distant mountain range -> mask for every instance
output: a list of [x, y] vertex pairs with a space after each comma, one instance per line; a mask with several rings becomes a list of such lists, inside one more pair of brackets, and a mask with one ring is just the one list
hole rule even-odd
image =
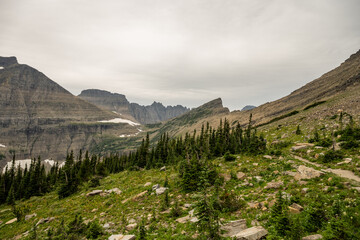
[[256, 106], [251, 105], [247, 105], [240, 110], [242, 111], [250, 110], [256, 108]]
[[83, 90], [79, 96], [81, 98], [99, 107], [107, 110], [112, 111], [129, 118], [132, 118], [142, 124], [152, 124], [164, 121], [176, 117], [185, 113], [191, 110], [180, 105], [174, 106], [170, 106], [164, 107], [161, 103], [155, 102], [148, 106], [142, 106], [136, 103], [131, 103], [126, 99], [125, 95], [120, 94], [116, 93], [111, 93], [107, 91], [95, 89], [89, 89], [87, 90]]
[[[0, 168], [6, 164], [2, 159], [10, 159], [13, 152], [17, 154], [17, 159], [22, 159], [40, 156], [44, 159], [51, 157], [56, 160], [63, 160], [66, 154], [72, 150], [76, 152], [80, 150], [97, 149], [97, 153], [102, 153], [123, 151], [135, 148], [148, 131], [155, 141], [162, 133], [168, 132], [170, 136], [180, 136], [195, 129], [199, 131], [202, 125], [208, 123], [214, 127], [218, 125], [221, 119], [226, 118], [232, 127], [238, 124], [245, 127], [251, 114], [253, 125], [263, 126], [269, 124], [281, 125], [292, 121], [296, 123], [300, 121], [319, 120], [330, 117], [342, 110], [352, 115], [359, 120], [360, 112], [360, 50], [338, 67], [278, 100], [255, 107], [249, 105], [241, 111], [231, 111], [222, 105], [222, 100], [219, 98], [191, 110], [180, 105], [166, 107], [156, 102], [149, 106], [142, 106], [138, 104], [129, 102], [124, 95], [95, 89], [84, 90], [77, 98], [42, 73], [31, 67], [17, 62], [16, 57], [0, 57]], [[137, 123], [147, 124], [146, 126]]]

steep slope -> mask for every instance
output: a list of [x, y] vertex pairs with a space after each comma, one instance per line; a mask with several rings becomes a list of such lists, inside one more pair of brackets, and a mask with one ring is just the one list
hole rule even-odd
[[227, 118], [233, 126], [238, 123], [245, 126], [249, 120], [251, 114], [254, 125], [263, 125], [270, 122], [276, 122], [281, 119], [285, 122], [290, 119], [296, 123], [300, 118], [309, 121], [332, 116], [340, 110], [352, 114], [355, 118], [359, 118], [360, 114], [360, 50], [359, 50], [338, 67], [316, 79], [288, 95], [276, 101], [264, 104], [255, 108], [245, 111], [222, 112], [207, 115], [200, 119], [187, 115], [172, 120], [161, 127], [160, 131], [168, 131], [175, 135], [179, 135], [196, 129], [200, 129], [202, 124], [208, 122], [213, 126], [219, 125], [219, 118]]
[[89, 89], [87, 90], [83, 90], [79, 96], [81, 98], [87, 101], [92, 103], [101, 108], [116, 112], [126, 117], [137, 121], [143, 124], [151, 124], [156, 123], [170, 119], [181, 115], [184, 113], [189, 111], [189, 109], [180, 105], [174, 106], [170, 106], [164, 107], [161, 103], [155, 102], [149, 106], [142, 106], [136, 103], [130, 103], [124, 95], [116, 93], [111, 93], [107, 91], [95, 89]]
[[73, 95], [56, 83], [48, 78], [42, 73], [31, 67], [23, 64], [18, 64], [16, 58], [8, 58], [0, 57], [0, 64], [4, 67], [0, 72], [0, 104], [1, 110], [0, 115], [0, 119], [8, 119], [12, 118], [25, 119], [29, 120], [39, 118], [46, 118], [51, 119], [58, 118], [65, 119], [63, 118], [82, 120], [97, 120], [115, 117], [117, 115], [102, 110], [95, 106]]
[[4, 158], [10, 158], [10, 152], [15, 152], [18, 158], [23, 158], [36, 157], [40, 154], [43, 159], [48, 157], [57, 158], [63, 158], [67, 151], [73, 150], [86, 149], [88, 145], [95, 141], [93, 136], [106, 133], [119, 134], [132, 134], [138, 131], [136, 127], [128, 124], [123, 124], [99, 123], [100, 120], [109, 120], [119, 117], [117, 114], [104, 110], [73, 95], [56, 83], [48, 78], [42, 73], [31, 67], [23, 64], [18, 64], [16, 57], [0, 57], [0, 131], [1, 138], [0, 143], [6, 147], [0, 147], [0, 160]]

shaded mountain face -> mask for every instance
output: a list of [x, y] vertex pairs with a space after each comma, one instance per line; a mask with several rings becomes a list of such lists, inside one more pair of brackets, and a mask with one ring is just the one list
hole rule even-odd
[[250, 110], [256, 108], [256, 106], [251, 105], [247, 105], [240, 110], [242, 111]]
[[109, 110], [133, 119], [143, 124], [151, 124], [156, 123], [170, 119], [176, 117], [185, 113], [189, 111], [189, 109], [180, 105], [174, 106], [170, 106], [164, 107], [161, 103], [155, 102], [151, 105], [147, 106], [143, 106], [136, 103], [129, 103], [125, 96], [121, 94], [115, 93], [111, 93], [106, 91], [95, 89], [83, 90], [79, 96], [79, 97], [102, 108]]
[[109, 120], [119, 117], [117, 114], [104, 110], [73, 95], [43, 74], [30, 66], [18, 63], [15, 57], [0, 57], [0, 143], [0, 160], [6, 158], [11, 158], [12, 153], [16, 152], [16, 159], [36, 157], [40, 155], [43, 159], [51, 157], [58, 160], [63, 159], [70, 150], [78, 151], [80, 149], [84, 150], [96, 140], [94, 136], [106, 133], [119, 134], [132, 134], [137, 132], [136, 127], [133, 127], [128, 124], [108, 124], [98, 122], [101, 120]]
[[42, 73], [31, 67], [23, 64], [18, 64], [16, 58], [12, 57], [8, 58], [0, 57], [0, 66], [4, 67], [0, 71], [0, 104], [1, 108], [0, 115], [0, 120], [19, 120], [30, 121], [39, 118], [55, 119], [59, 118], [63, 119], [84, 120], [100, 120], [106, 118], [111, 118], [115, 115], [105, 111], [81, 99], [74, 96], [55, 82], [51, 80]]

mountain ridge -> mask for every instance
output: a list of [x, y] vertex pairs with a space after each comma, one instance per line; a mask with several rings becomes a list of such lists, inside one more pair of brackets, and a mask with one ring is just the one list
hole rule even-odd
[[164, 121], [178, 116], [183, 114], [189, 110], [189, 109], [180, 105], [172, 106], [167, 106], [165, 107], [162, 103], [154, 101], [151, 105], [143, 106], [139, 104], [135, 103], [131, 103], [127, 100], [125, 95], [117, 93], [112, 93], [104, 90], [94, 89], [86, 89], [81, 92], [78, 96], [83, 99], [105, 109], [110, 111], [114, 111], [122, 115], [124, 115], [137, 121], [143, 124], [152, 124]]

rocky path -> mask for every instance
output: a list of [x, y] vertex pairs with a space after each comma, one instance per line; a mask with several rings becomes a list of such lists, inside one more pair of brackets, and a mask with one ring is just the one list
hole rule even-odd
[[360, 177], [356, 176], [352, 171], [339, 169], [332, 169], [330, 168], [325, 170], [326, 172], [330, 172], [339, 176], [345, 178], [352, 180], [353, 180], [360, 183]]
[[[329, 168], [325, 170], [323, 170], [323, 171], [332, 173], [340, 177], [349, 179], [357, 182], [360, 183], [360, 177], [359, 177], [352, 172], [352, 171], [340, 169], [333, 169]], [[315, 163], [301, 157], [294, 155], [293, 157], [298, 160], [303, 162], [320, 168], [324, 168], [324, 166], [317, 163]]]

